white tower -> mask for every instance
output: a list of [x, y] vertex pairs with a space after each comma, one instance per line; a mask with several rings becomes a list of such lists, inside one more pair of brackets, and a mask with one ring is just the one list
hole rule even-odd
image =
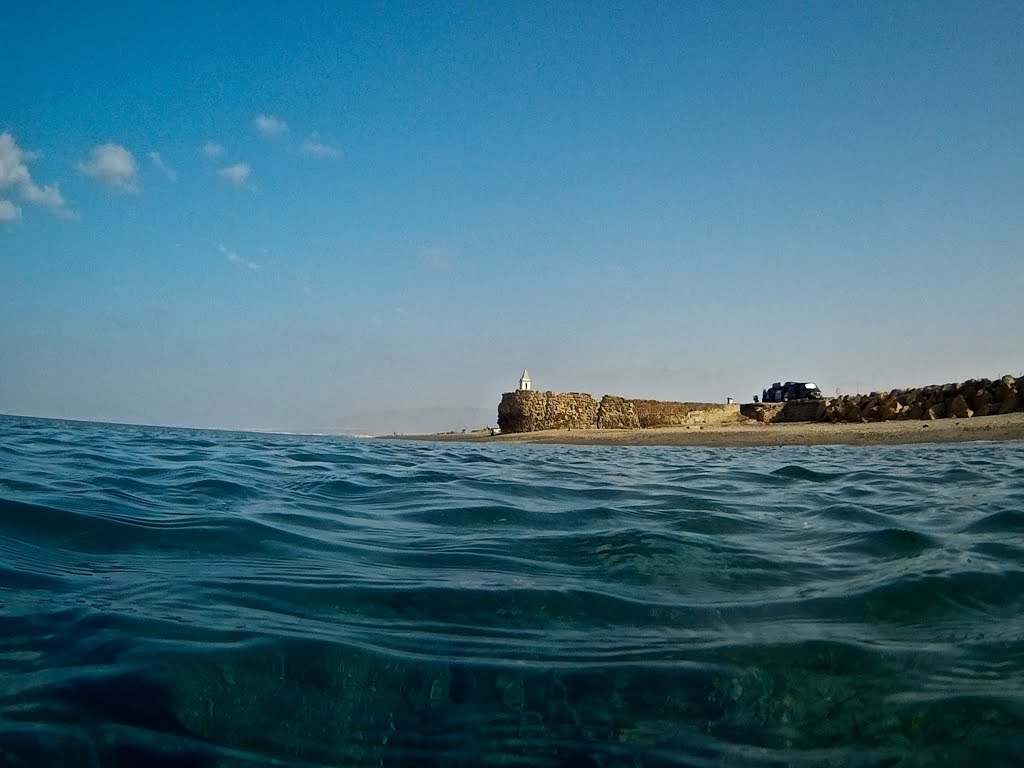
[[527, 370], [525, 368], [520, 380], [518, 389], [521, 391], [531, 390], [532, 384]]

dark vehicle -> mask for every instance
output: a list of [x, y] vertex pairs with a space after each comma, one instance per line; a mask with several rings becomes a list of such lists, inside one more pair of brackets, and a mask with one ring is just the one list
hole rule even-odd
[[774, 382], [770, 388], [763, 390], [762, 397], [762, 402], [785, 402], [793, 400], [812, 399], [823, 399], [823, 394], [815, 383], [811, 382]]

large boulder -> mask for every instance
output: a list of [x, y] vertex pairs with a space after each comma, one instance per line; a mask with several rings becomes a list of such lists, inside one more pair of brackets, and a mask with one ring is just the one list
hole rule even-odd
[[964, 382], [960, 385], [960, 393], [969, 402], [978, 392], [986, 390], [991, 384], [990, 380], [986, 379], [971, 379]]
[[984, 416], [989, 415], [993, 397], [992, 393], [986, 388], [979, 389], [970, 397], [969, 402], [971, 408], [974, 412], [974, 416]]
[[914, 401], [908, 405], [905, 409], [900, 412], [898, 418], [902, 420], [919, 420], [925, 417], [925, 409], [920, 402]]
[[877, 418], [882, 421], [892, 420], [898, 418], [899, 414], [904, 410], [904, 406], [900, 404], [898, 398], [890, 395], [878, 403]]
[[902, 390], [894, 390], [897, 401], [903, 406], [909, 406], [919, 399], [922, 390], [918, 389]]
[[1014, 393], [1014, 394], [1005, 398], [998, 406], [998, 414], [1005, 414], [1020, 410], [1024, 410], [1024, 396]]
[[992, 390], [993, 400], [997, 403], [1002, 403], [1007, 399], [1017, 394], [1017, 383], [1015, 378], [1009, 375], [1005, 375], [993, 386]]
[[967, 402], [961, 393], [947, 403], [947, 416], [950, 418], [969, 418], [973, 416], [973, 412], [968, 406]]
[[861, 414], [864, 420], [871, 421], [878, 420], [879, 408], [880, 403], [884, 395], [877, 392], [872, 392], [865, 403], [861, 407]]
[[843, 404], [842, 420], [846, 422], [861, 422], [865, 421], [860, 404], [860, 398], [850, 398]]
[[840, 405], [840, 396], [826, 401], [825, 410], [823, 417], [823, 420], [833, 423], [840, 421], [841, 406]]

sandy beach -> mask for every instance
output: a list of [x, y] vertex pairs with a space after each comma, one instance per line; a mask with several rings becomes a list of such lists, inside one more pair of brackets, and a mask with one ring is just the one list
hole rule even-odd
[[928, 421], [892, 421], [865, 423], [794, 423], [764, 424], [748, 421], [727, 424], [629, 430], [587, 429], [542, 431], [491, 436], [485, 431], [428, 435], [397, 435], [389, 439], [476, 442], [587, 445], [734, 447], [800, 445], [892, 445], [922, 443], [1024, 440], [1024, 411], [1004, 415]]

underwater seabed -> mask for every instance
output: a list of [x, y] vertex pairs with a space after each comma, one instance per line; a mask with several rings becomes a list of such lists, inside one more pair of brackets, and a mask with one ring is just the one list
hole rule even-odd
[[[975, 694], [950, 698], [940, 693], [944, 659], [927, 654], [881, 654], [838, 642], [813, 641], [778, 647], [720, 649], [673, 664], [514, 665], [446, 664], [302, 641], [249, 646], [218, 656], [166, 658], [150, 669], [97, 673], [95, 666], [79, 675], [73, 670], [36, 689], [20, 692], [22, 714], [36, 724], [19, 730], [8, 706], [0, 750], [4, 766], [183, 765], [198, 766], [327, 765], [460, 766], [489, 765], [572, 766], [688, 766], [827, 766], [1018, 765], [1022, 718], [1019, 689], [1000, 677], [1000, 662], [993, 662]], [[1003, 652], [1020, 657], [1024, 643]], [[54, 721], [52, 731], [37, 724]]]

